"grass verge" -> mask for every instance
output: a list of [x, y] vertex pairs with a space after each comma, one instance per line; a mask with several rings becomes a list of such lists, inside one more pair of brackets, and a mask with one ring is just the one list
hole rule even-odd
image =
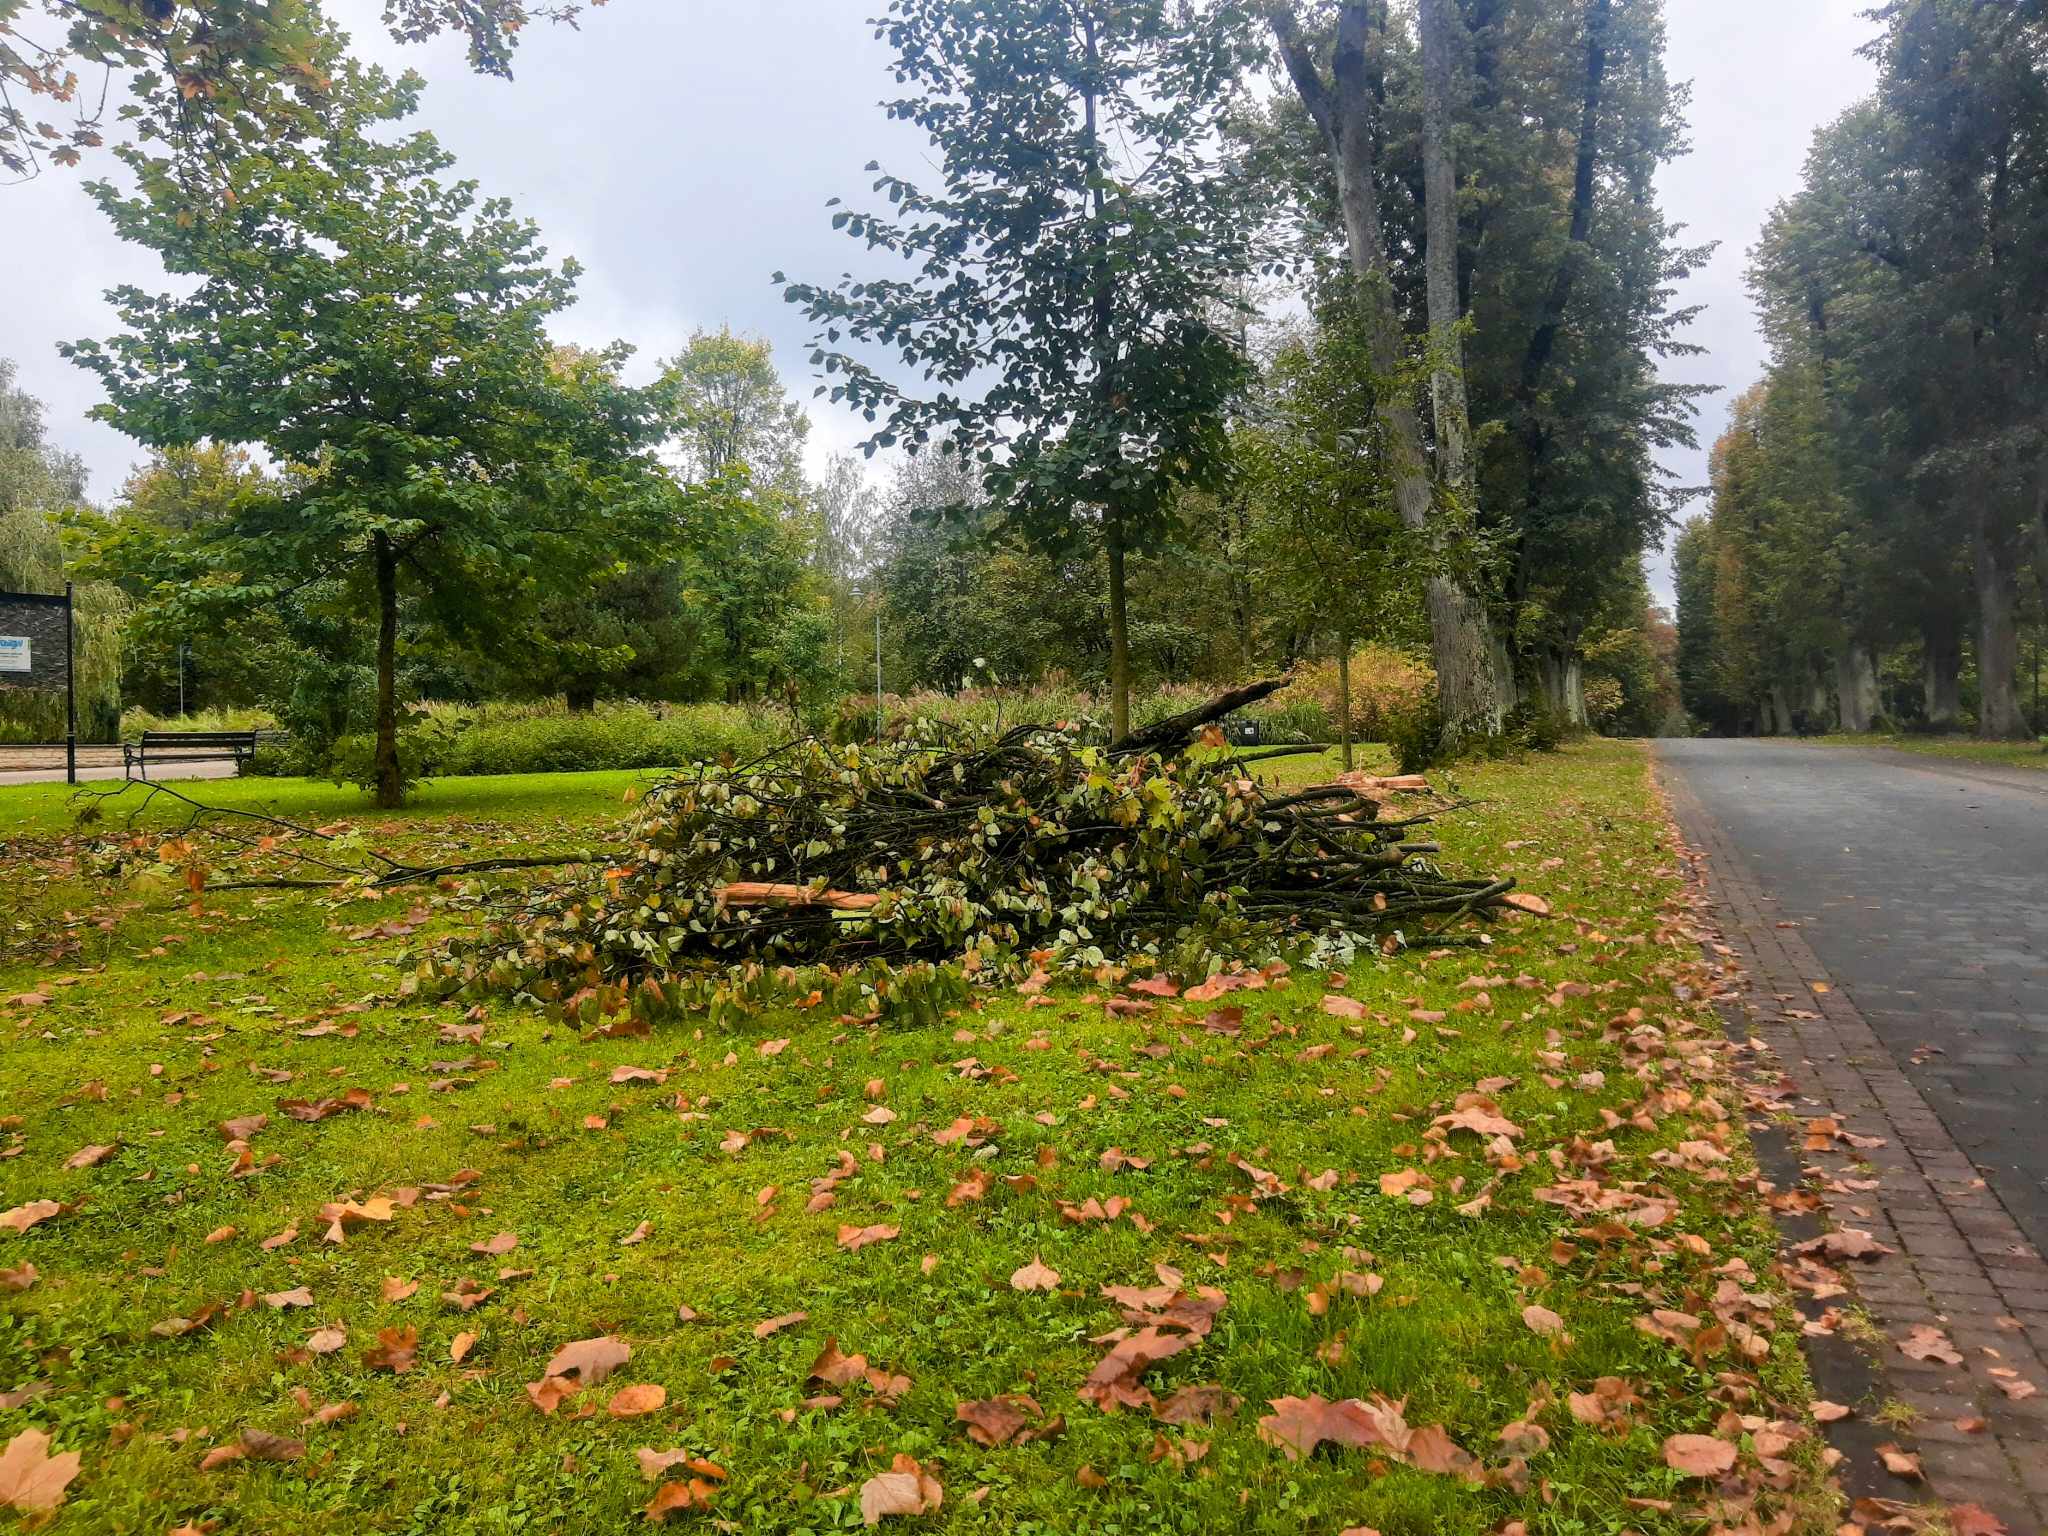
[[[1599, 743], [1455, 776], [1473, 802], [1440, 826], [1448, 863], [1517, 872], [1564, 916], [1500, 926], [1489, 951], [1418, 951], [1189, 1003], [1106, 976], [1032, 997], [1003, 992], [935, 1029], [877, 1026], [792, 1006], [733, 1027], [590, 1041], [508, 1001], [467, 1014], [408, 992], [408, 949], [462, 918], [445, 891], [361, 901], [300, 893], [206, 894], [88, 885], [48, 803], [12, 845], [13, 958], [0, 972], [1, 1207], [68, 1209], [1, 1236], [0, 1441], [33, 1427], [84, 1459], [55, 1531], [488, 1532], [624, 1530], [655, 1494], [635, 1452], [686, 1451], [723, 1469], [708, 1516], [750, 1533], [858, 1527], [862, 1488], [907, 1454], [944, 1486], [939, 1509], [888, 1524], [923, 1531], [1276, 1532], [1680, 1532], [1717, 1484], [1666, 1464], [1668, 1435], [1713, 1434], [1740, 1456], [1721, 1491], [1826, 1530], [1796, 1317], [1768, 1288], [1773, 1249], [1696, 951], [1676, 926], [1680, 875], [1637, 747]], [[615, 815], [631, 774], [451, 784], [395, 817], [278, 783], [205, 786], [305, 817], [350, 816], [393, 846], [541, 845]], [[1331, 1444], [1298, 1460], [1259, 1427], [1274, 1400], [1378, 1395], [1476, 1460], [1479, 1478]], [[1109, 1349], [1183, 1282], [1227, 1298], [1205, 1333], [1143, 1373], [1115, 1413], [1081, 1395]], [[563, 1345], [603, 1335], [631, 1348], [609, 1380], [543, 1413], [529, 1391]], [[968, 1437], [959, 1403], [1029, 1395], [1047, 1437], [990, 1447]], [[1144, 1406], [1211, 1385], [1240, 1406], [1205, 1423]], [[622, 1387], [660, 1386], [660, 1408], [625, 1418], [611, 1406]], [[352, 1199], [371, 1211], [330, 1240], [324, 1210]]]

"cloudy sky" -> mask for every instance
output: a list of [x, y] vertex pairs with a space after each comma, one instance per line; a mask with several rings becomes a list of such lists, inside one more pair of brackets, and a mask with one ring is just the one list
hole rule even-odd
[[[864, 22], [875, 0], [615, 0], [577, 32], [546, 28], [528, 34], [514, 84], [471, 77], [453, 46], [396, 50], [376, 32], [376, 0], [335, 0], [373, 56], [418, 67], [431, 82], [420, 120], [457, 156], [459, 169], [539, 222], [553, 250], [585, 264], [581, 302], [556, 326], [561, 339], [598, 344], [620, 336], [639, 346], [643, 365], [679, 349], [693, 329], [728, 325], [768, 337], [800, 396], [809, 396], [805, 325], [768, 280], [776, 269], [819, 280], [836, 277], [859, 248], [829, 230], [826, 199], [863, 193], [868, 159], [916, 171], [924, 146], [875, 107], [890, 87], [886, 53]], [[1869, 0], [1669, 0], [1672, 75], [1694, 81], [1693, 154], [1663, 176], [1664, 207], [1699, 241], [1720, 241], [1719, 255], [1681, 297], [1709, 306], [1694, 335], [1711, 353], [1684, 363], [1685, 378], [1739, 389], [1757, 374], [1763, 354], [1742, 284], [1743, 257], [1769, 205], [1795, 188], [1809, 134], [1869, 88], [1870, 68], [1853, 53], [1869, 31], [1857, 14]], [[128, 439], [84, 416], [99, 396], [96, 381], [56, 356], [58, 341], [108, 334], [115, 326], [102, 293], [115, 283], [160, 284], [154, 258], [116, 241], [69, 171], [0, 191], [0, 353], [20, 362], [22, 385], [49, 402], [55, 438], [87, 459], [97, 496], [111, 496], [141, 453]], [[823, 404], [814, 411], [814, 457], [858, 442], [856, 423]], [[1688, 484], [1704, 481], [1704, 451], [1670, 465]], [[1700, 422], [1703, 443], [1718, 431], [1725, 404], [1713, 401]], [[1668, 593], [1664, 561], [1656, 560], [1652, 579]]]

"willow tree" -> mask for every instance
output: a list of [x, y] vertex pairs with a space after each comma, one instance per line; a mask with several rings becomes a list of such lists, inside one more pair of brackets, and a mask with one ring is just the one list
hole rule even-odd
[[374, 788], [381, 805], [397, 804], [406, 778], [397, 747], [400, 599], [428, 621], [477, 643], [538, 645], [546, 638], [539, 625], [520, 626], [549, 592], [573, 591], [658, 535], [678, 493], [658, 474], [651, 449], [660, 432], [651, 395], [619, 387], [610, 364], [563, 372], [545, 324], [572, 301], [576, 265], [550, 266], [535, 227], [467, 182], [442, 179], [452, 160], [427, 134], [376, 137], [415, 104], [416, 83], [355, 74], [324, 139], [238, 160], [228, 171], [232, 198], [201, 214], [132, 146], [119, 151], [137, 170], [134, 196], [102, 181], [89, 189], [123, 236], [155, 251], [182, 287], [162, 295], [124, 287], [109, 295], [127, 330], [104, 343], [83, 340], [64, 350], [100, 377], [110, 398], [95, 414], [155, 449], [201, 442], [262, 447], [274, 461], [303, 467], [277, 495], [250, 498], [193, 535], [207, 572], [176, 597], [192, 604], [263, 606], [320, 584], [349, 594], [348, 608], [376, 624]]
[[[1219, 127], [1246, 65], [1244, 31], [1226, 24], [1233, 6], [1196, 0], [894, 0], [877, 30], [897, 52], [897, 76], [910, 90], [886, 109], [928, 133], [940, 167], [935, 188], [885, 173], [873, 184], [888, 211], [836, 213], [834, 224], [896, 267], [829, 287], [788, 281], [785, 292], [820, 327], [813, 359], [830, 379], [829, 394], [879, 424], [867, 447], [962, 453], [976, 467], [999, 524], [1045, 554], [1098, 548], [1105, 570], [1114, 733], [1129, 733], [1131, 666], [1125, 575], [1129, 557], [1161, 547], [1176, 529], [1180, 491], [1218, 486], [1231, 467], [1225, 417], [1249, 375], [1236, 339], [1220, 324], [1255, 261], [1241, 187], [1219, 162]], [[849, 341], [884, 355], [882, 364], [841, 349]], [[921, 390], [901, 383], [892, 368], [922, 380]]]

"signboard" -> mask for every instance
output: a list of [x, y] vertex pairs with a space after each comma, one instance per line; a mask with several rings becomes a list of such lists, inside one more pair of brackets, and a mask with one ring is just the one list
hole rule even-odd
[[29, 636], [9, 635], [0, 635], [0, 672], [27, 673], [33, 671], [31, 640]]

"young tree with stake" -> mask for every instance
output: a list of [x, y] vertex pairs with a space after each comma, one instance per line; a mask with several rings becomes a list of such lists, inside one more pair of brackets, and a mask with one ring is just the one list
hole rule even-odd
[[[844, 281], [832, 288], [786, 281], [786, 293], [820, 328], [814, 360], [833, 381], [828, 392], [880, 424], [867, 446], [959, 452], [976, 467], [1001, 523], [1046, 554], [1098, 547], [1105, 565], [1114, 734], [1129, 734], [1131, 662], [1125, 586], [1127, 558], [1159, 547], [1175, 529], [1177, 491], [1219, 485], [1231, 466], [1225, 416], [1248, 378], [1240, 347], [1215, 321], [1256, 263], [1241, 187], [1219, 165], [1217, 127], [1246, 65], [1247, 29], [1228, 24], [1227, 4], [1155, 0], [895, 0], [876, 26], [898, 54], [897, 77], [911, 89], [887, 110], [924, 128], [941, 158], [941, 184], [932, 191], [885, 173], [874, 184], [890, 211], [836, 214], [835, 225], [909, 267], [908, 275]], [[927, 392], [914, 394], [881, 369], [840, 349], [846, 340], [880, 349], [923, 378]]]
[[223, 205], [196, 210], [137, 148], [122, 149], [144, 191], [129, 197], [107, 182], [90, 188], [123, 236], [153, 249], [190, 289], [160, 296], [125, 287], [110, 295], [128, 330], [106, 342], [76, 342], [66, 353], [101, 377], [110, 397], [97, 415], [153, 448], [211, 442], [263, 448], [274, 461], [302, 467], [278, 496], [252, 498], [194, 535], [209, 576], [179, 594], [187, 602], [262, 605], [313, 586], [339, 584], [377, 623], [374, 787], [379, 805], [398, 804], [406, 778], [397, 750], [397, 659], [402, 595], [423, 621], [467, 637], [545, 643], [518, 623], [547, 592], [577, 588], [673, 523], [677, 495], [651, 454], [659, 430], [651, 397], [616, 383], [617, 348], [596, 366], [560, 367], [545, 322], [572, 301], [575, 264], [548, 265], [535, 228], [500, 201], [478, 201], [474, 184], [439, 180], [452, 161], [426, 133], [379, 141], [370, 134], [413, 108], [418, 84], [368, 71], [336, 85], [336, 113], [325, 140], [236, 161]]

